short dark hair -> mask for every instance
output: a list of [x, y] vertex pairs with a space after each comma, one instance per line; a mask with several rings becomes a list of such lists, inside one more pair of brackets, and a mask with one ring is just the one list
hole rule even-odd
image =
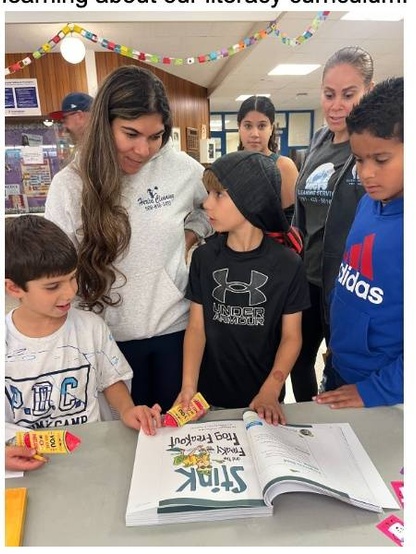
[[366, 131], [375, 137], [386, 139], [398, 138], [402, 143], [404, 139], [403, 108], [404, 98], [404, 81], [403, 77], [397, 77], [395, 78], [389, 78], [379, 83], [370, 91], [363, 96], [359, 103], [355, 106], [346, 119], [347, 126], [349, 134], [361, 134]]
[[52, 277], [70, 274], [77, 266], [77, 253], [74, 245], [62, 229], [52, 222], [39, 215], [22, 215], [18, 217], [8, 217], [5, 221], [5, 278], [10, 279], [21, 288], [26, 291], [28, 281], [39, 279], [43, 277]]

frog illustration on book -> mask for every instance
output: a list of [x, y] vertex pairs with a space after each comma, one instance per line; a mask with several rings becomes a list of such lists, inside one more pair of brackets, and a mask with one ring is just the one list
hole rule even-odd
[[186, 468], [190, 467], [194, 467], [197, 472], [201, 474], [208, 475], [211, 473], [212, 467], [212, 461], [219, 463], [223, 462], [223, 460], [211, 460], [211, 454], [215, 449], [211, 447], [202, 445], [198, 445], [193, 448], [187, 453], [186, 449], [177, 447], [167, 450], [175, 453], [173, 460], [173, 466], [182, 466]]

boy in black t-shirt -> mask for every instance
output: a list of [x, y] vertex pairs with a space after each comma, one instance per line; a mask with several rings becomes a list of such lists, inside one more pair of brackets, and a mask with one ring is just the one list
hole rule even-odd
[[176, 401], [186, 407], [198, 389], [211, 405], [226, 408], [250, 407], [269, 423], [285, 423], [285, 417], [279, 403], [279, 395], [301, 348], [301, 323], [302, 311], [309, 306], [308, 287], [301, 258], [291, 250], [268, 237], [265, 232], [287, 231], [288, 225], [280, 203], [280, 175], [273, 161], [266, 156], [255, 152], [241, 151], [223, 156], [204, 172], [204, 181], [208, 194], [204, 207], [217, 236], [195, 250], [191, 263], [189, 282], [186, 295], [191, 302], [190, 319], [185, 335], [182, 389]]

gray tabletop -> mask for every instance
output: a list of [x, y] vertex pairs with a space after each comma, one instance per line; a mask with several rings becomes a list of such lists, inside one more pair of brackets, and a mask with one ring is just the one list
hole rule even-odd
[[[391, 512], [403, 519], [402, 510], [393, 510], [378, 514], [350, 506], [331, 498], [309, 493], [291, 493], [280, 496], [275, 504], [273, 517], [148, 527], [125, 527], [124, 519], [136, 444], [137, 433], [117, 421], [81, 425], [67, 428], [82, 439], [81, 447], [71, 454], [51, 456], [50, 463], [39, 471], [26, 473], [22, 478], [6, 480], [6, 487], [28, 487], [28, 502], [24, 538], [24, 546], [125, 546], [129, 545], [170, 546], [220, 546], [224, 545], [267, 546], [396, 546], [374, 526]], [[362, 409], [335, 410], [312, 403], [287, 404], [284, 408], [289, 423], [349, 422], [388, 486], [391, 481], [403, 479], [400, 471], [403, 465], [403, 406]], [[211, 412], [205, 419], [222, 419], [241, 416], [240, 409]]]

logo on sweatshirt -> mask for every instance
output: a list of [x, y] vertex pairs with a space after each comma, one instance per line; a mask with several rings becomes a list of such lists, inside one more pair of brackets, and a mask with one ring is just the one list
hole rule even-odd
[[145, 195], [138, 198], [137, 201], [138, 205], [144, 207], [146, 211], [149, 211], [166, 207], [171, 205], [174, 199], [174, 194], [166, 194], [164, 195], [159, 192], [158, 186], [153, 186], [155, 187], [148, 188]]
[[337, 280], [346, 290], [354, 294], [361, 299], [366, 300], [374, 304], [379, 304], [383, 303], [384, 291], [379, 287], [371, 285], [374, 279], [373, 260], [373, 247], [375, 238], [375, 234], [370, 234], [365, 237], [362, 243], [353, 244], [344, 254]]

